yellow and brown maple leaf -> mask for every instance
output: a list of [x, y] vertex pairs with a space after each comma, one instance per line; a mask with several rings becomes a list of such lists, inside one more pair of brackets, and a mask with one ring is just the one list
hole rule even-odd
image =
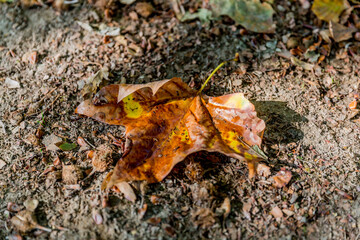
[[248, 163], [250, 178], [255, 174], [255, 163], [263, 157], [253, 147], [260, 146], [265, 125], [264, 121], [257, 117], [254, 106], [246, 99], [242, 93], [237, 93], [216, 97], [210, 97], [192, 89], [178, 78], [143, 84], [117, 84], [104, 87], [96, 94], [92, 100], [86, 100], [77, 107], [76, 113], [87, 116], [102, 122], [115, 125], [122, 125], [126, 127], [126, 137], [132, 141], [131, 148], [127, 154], [118, 161], [113, 172], [104, 182], [104, 187], [109, 188], [119, 182], [137, 180], [145, 180], [150, 183], [159, 182], [167, 176], [175, 165], [185, 159], [187, 155], [200, 151], [219, 152], [231, 157], [244, 160]]

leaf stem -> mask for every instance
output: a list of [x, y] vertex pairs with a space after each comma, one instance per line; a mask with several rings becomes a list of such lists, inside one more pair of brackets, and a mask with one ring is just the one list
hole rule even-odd
[[200, 94], [207, 84], [214, 74], [224, 65], [229, 62], [234, 61], [236, 62], [239, 61], [239, 55], [237, 52], [234, 59], [232, 59], [224, 61], [217, 66], [212, 72], [206, 80], [204, 84], [202, 86], [198, 92], [198, 94]]

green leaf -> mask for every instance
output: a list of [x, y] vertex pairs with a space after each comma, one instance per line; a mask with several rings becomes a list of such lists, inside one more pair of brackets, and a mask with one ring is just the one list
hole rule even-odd
[[55, 145], [61, 149], [61, 150], [66, 151], [70, 151], [76, 148], [77, 146], [78, 145], [74, 143], [62, 142]]
[[233, 19], [236, 23], [241, 25], [247, 29], [255, 32], [264, 33], [274, 33], [275, 29], [275, 25], [273, 22], [272, 16], [274, 13], [274, 11], [269, 3], [261, 3], [260, 0], [210, 0], [210, 4], [213, 12], [215, 16], [226, 15]]

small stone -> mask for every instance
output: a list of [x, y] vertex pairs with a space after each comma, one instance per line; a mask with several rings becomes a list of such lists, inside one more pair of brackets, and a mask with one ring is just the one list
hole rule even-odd
[[140, 2], [138, 3], [137, 3], [135, 8], [136, 12], [142, 16], [142, 17], [146, 18], [150, 16], [154, 11], [154, 10], [153, 6], [149, 3], [145, 2]]

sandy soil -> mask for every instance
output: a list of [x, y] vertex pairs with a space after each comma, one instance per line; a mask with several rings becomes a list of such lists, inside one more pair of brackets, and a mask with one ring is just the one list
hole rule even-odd
[[[348, 107], [358, 89], [360, 81], [358, 63], [348, 56], [339, 57], [342, 47], [334, 47], [332, 54], [313, 71], [307, 71], [291, 64], [289, 60], [278, 56], [277, 51], [284, 36], [292, 32], [305, 36], [310, 30], [296, 28], [304, 22], [304, 15], [295, 20], [299, 24], [292, 29], [280, 13], [277, 18], [278, 28], [275, 35], [251, 34], [241, 35], [238, 28], [229, 20], [215, 22], [206, 28], [198, 21], [180, 23], [166, 4], [156, 6], [157, 12], [147, 19], [140, 16], [135, 20], [130, 18], [133, 6], [126, 7], [122, 14], [109, 23], [102, 20], [93, 8], [87, 5], [60, 14], [49, 8], [22, 9], [2, 4], [0, 10], [0, 158], [5, 165], [0, 168], [0, 239], [18, 234], [9, 221], [16, 213], [7, 210], [8, 203], [15, 203], [22, 207], [25, 200], [30, 198], [40, 200], [35, 213], [40, 224], [52, 229], [51, 233], [36, 230], [23, 236], [27, 239], [269, 239], [360, 239], [360, 190], [359, 169], [360, 165], [359, 124], [351, 120], [353, 113]], [[212, 96], [242, 91], [255, 105], [259, 115], [266, 123], [263, 149], [270, 159], [266, 163], [271, 169], [271, 176], [258, 176], [255, 181], [250, 181], [245, 163], [217, 154], [198, 153], [177, 166], [164, 181], [147, 186], [146, 192], [140, 191], [139, 184], [133, 183], [138, 199], [135, 203], [128, 202], [122, 194], [113, 193], [109, 196], [108, 207], [104, 207], [100, 185], [107, 172], [94, 174], [85, 185], [70, 187], [57, 177], [61, 175], [62, 165], [74, 164], [88, 174], [91, 162], [79, 148], [68, 152], [46, 150], [41, 141], [52, 134], [74, 143], [80, 135], [95, 147], [105, 144], [112, 145], [108, 133], [120, 137], [124, 128], [102, 124], [93, 120], [76, 116], [73, 111], [82, 100], [80, 92], [85, 80], [104, 67], [110, 72], [109, 83], [144, 83], [179, 76], [196, 89], [221, 61], [233, 57], [236, 52], [240, 53], [241, 64], [231, 63], [217, 73], [204, 93]], [[282, 169], [292, 171], [293, 178], [285, 188], [275, 188], [272, 176]], [[101, 24], [121, 30], [122, 40], [112, 38], [106, 44], [100, 31]], [[38, 61], [34, 64], [22, 61], [24, 54], [37, 51]], [[220, 208], [225, 198], [230, 198], [231, 210], [226, 218]], [[201, 174], [194, 179], [185, 172], [199, 165]], [[7, 77], [20, 83], [20, 88], [10, 88], [5, 85]], [[145, 202], [149, 207], [141, 219], [139, 211]], [[103, 219], [102, 224], [94, 224], [93, 215], [100, 215]], [[284, 215], [274, 218], [274, 212], [278, 207]], [[45, 134], [41, 137], [36, 135], [39, 128]], [[290, 10], [296, 14], [298, 5]], [[85, 29], [90, 22], [93, 29]], [[126, 47], [118, 42], [125, 41]]]

